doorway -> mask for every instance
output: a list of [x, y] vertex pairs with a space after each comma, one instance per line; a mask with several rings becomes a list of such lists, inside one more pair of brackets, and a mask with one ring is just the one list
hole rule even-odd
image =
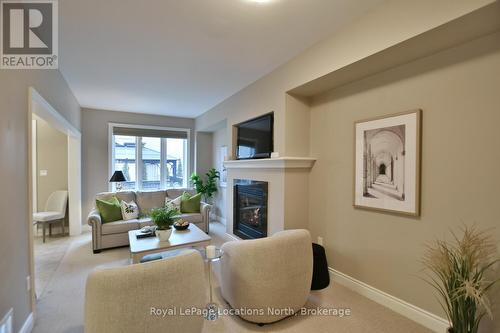
[[[38, 226], [47, 223], [36, 223], [32, 218], [29, 230], [31, 278], [32, 302], [34, 309], [36, 304], [36, 296], [40, 297], [46, 284], [50, 279], [50, 273], [58, 267], [51, 262], [58, 262], [57, 255], [63, 255], [64, 246], [69, 243], [69, 237], [78, 235], [82, 233], [81, 209], [81, 133], [73, 126], [33, 88], [29, 88], [29, 106], [30, 160], [29, 164], [30, 174], [30, 216], [38, 212], [46, 212], [46, 203], [51, 200], [51, 194], [66, 190], [67, 196], [66, 207], [63, 218], [52, 224], [46, 225], [46, 242], [42, 244], [42, 236]], [[52, 229], [52, 237], [49, 236], [49, 228]], [[64, 221], [64, 230], [60, 220]], [[35, 248], [36, 250], [37, 260], [35, 260]]]

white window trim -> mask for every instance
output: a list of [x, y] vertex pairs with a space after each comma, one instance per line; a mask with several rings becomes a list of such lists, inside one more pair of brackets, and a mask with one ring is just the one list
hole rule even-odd
[[[114, 173], [114, 154], [113, 133], [114, 127], [122, 127], [144, 129], [173, 131], [184, 132], [187, 134], [186, 147], [186, 165], [183, 170], [184, 174], [184, 179], [188, 182], [187, 178], [191, 169], [190, 151], [191, 145], [191, 129], [187, 128], [153, 126], [119, 123], [108, 123], [108, 181]], [[160, 185], [162, 189], [166, 188], [166, 174], [163, 169], [166, 169], [166, 164], [161, 163], [161, 180]], [[140, 183], [141, 181], [137, 175], [141, 175], [139, 168], [143, 169], [138, 159], [136, 162], [136, 188], [140, 190]], [[142, 155], [142, 150], [138, 148], [141, 146], [136, 144], [136, 157]], [[114, 191], [112, 182], [108, 182], [108, 189], [110, 192]], [[161, 153], [161, 158], [163, 162], [165, 157]], [[165, 155], [167, 152], [166, 147], [161, 147], [165, 149]], [[164, 140], [162, 140], [162, 145], [164, 144]]]

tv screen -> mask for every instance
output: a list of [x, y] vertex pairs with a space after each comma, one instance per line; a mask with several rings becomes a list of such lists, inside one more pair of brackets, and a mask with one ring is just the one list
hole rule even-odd
[[242, 123], [237, 126], [237, 159], [246, 159], [269, 158], [273, 149], [273, 114], [267, 114], [267, 115]]

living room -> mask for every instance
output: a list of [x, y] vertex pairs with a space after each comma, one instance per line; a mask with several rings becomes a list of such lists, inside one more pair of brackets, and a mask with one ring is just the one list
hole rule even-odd
[[[51, 3], [59, 22], [58, 69], [0, 68], [1, 145], [5, 192], [0, 208], [9, 213], [2, 219], [0, 305], [0, 332], [273, 332], [500, 332], [499, 251], [500, 234], [497, 221], [499, 144], [500, 4], [491, 0], [461, 1], [356, 1], [244, 0], [167, 2], [149, 1], [144, 9], [129, 2], [71, 0]], [[33, 166], [32, 114], [68, 135], [67, 208], [63, 209], [69, 233], [48, 235], [43, 244], [31, 217], [45, 209], [32, 198], [42, 172]], [[39, 253], [51, 253], [58, 258], [56, 264], [38, 271]], [[461, 262], [460, 274], [451, 270], [450, 257]], [[43, 275], [43, 289], [37, 289]]]

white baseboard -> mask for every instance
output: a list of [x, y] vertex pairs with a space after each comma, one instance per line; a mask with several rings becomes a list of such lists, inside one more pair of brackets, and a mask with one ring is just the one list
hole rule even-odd
[[449, 326], [448, 321], [427, 311], [391, 295], [369, 285], [343, 273], [335, 270], [329, 266], [330, 275], [333, 281], [338, 283], [400, 314], [435, 332], [442, 333], [446, 333]]
[[19, 331], [19, 333], [31, 333], [32, 330], [34, 326], [34, 317], [33, 313], [30, 313], [23, 325]]
[[227, 237], [232, 240], [239, 241], [242, 239], [232, 234], [226, 232], [225, 234], [226, 236]]

